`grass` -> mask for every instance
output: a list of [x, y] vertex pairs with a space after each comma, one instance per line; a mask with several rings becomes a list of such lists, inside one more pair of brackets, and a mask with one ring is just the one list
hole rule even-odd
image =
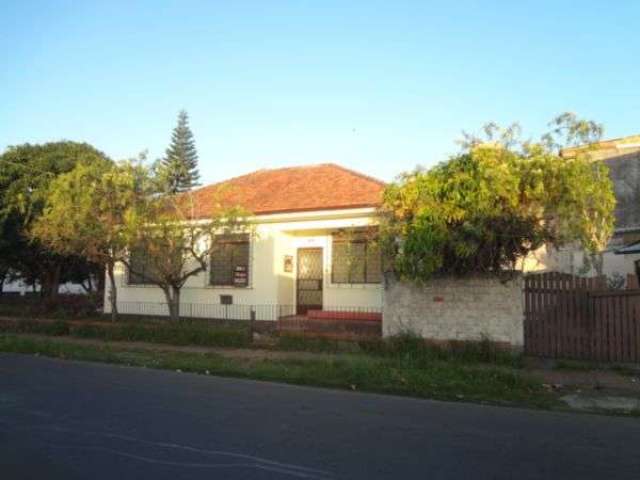
[[120, 348], [116, 346], [89, 346], [69, 344], [60, 339], [33, 339], [7, 334], [0, 334], [0, 351], [18, 353], [37, 354], [60, 358], [101, 362], [215, 375], [353, 390], [403, 395], [415, 397], [519, 405], [541, 408], [552, 407], [556, 401], [553, 395], [543, 389], [540, 383], [520, 370], [504, 366], [484, 364], [475, 364], [462, 361], [430, 360], [412, 355], [400, 356], [377, 356], [365, 354], [351, 354], [329, 355], [311, 359], [290, 358], [282, 359], [240, 359], [224, 357], [220, 355], [176, 352], [152, 352]]
[[[213, 324], [200, 320], [182, 320], [178, 322], [148, 320], [109, 322], [72, 322], [61, 320], [51, 322], [24, 319], [11, 322], [0, 322], [0, 332], [62, 336], [109, 341], [133, 341], [183, 346], [224, 347], [249, 348], [253, 346], [248, 335], [247, 325], [243, 323]], [[384, 359], [407, 362], [417, 366], [426, 366], [434, 362], [452, 362], [472, 364], [482, 363], [520, 369], [524, 366], [522, 356], [500, 348], [488, 340], [477, 342], [459, 342], [444, 346], [433, 345], [414, 335], [406, 334], [384, 339], [374, 338], [351, 341], [283, 334], [275, 337], [275, 342], [270, 342], [268, 348], [285, 351], [301, 351], [321, 353], [361, 354]]]
[[361, 353], [376, 357], [409, 361], [417, 365], [426, 365], [435, 361], [457, 362], [473, 364], [482, 363], [517, 368], [522, 368], [524, 364], [522, 355], [498, 347], [495, 343], [485, 339], [479, 342], [463, 342], [451, 343], [445, 346], [440, 346], [427, 343], [421, 338], [415, 335], [405, 334], [383, 339], [369, 339], [358, 341], [345, 341], [322, 338], [312, 338], [290, 335], [283, 335], [278, 338], [276, 348], [280, 350], [297, 351], [307, 351], [327, 353]]
[[53, 322], [41, 322], [30, 320], [21, 320], [14, 322], [4, 322], [0, 327], [2, 331], [10, 333], [26, 333], [59, 336], [67, 335], [80, 338], [100, 339], [107, 341], [139, 341], [175, 345], [188, 345], [218, 347], [246, 347], [249, 343], [248, 332], [246, 328], [227, 326], [211, 325], [203, 321], [192, 321], [184, 320], [179, 323], [174, 323], [166, 321], [147, 321], [108, 323], [101, 324], [93, 323], [73, 323], [62, 320], [57, 320]]

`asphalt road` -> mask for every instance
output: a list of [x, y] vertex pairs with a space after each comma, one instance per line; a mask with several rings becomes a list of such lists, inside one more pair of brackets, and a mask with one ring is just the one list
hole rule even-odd
[[0, 355], [0, 477], [4, 479], [200, 479], [334, 479], [419, 478], [431, 479], [476, 478], [640, 479], [640, 419], [554, 413], [430, 401], [201, 376], [189, 374], [12, 355]]

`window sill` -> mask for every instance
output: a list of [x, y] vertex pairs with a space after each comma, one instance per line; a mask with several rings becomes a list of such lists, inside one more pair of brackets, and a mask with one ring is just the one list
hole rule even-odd
[[202, 288], [213, 290], [252, 290], [253, 288], [251, 285], [240, 287], [241, 286], [225, 285], [206, 285]]
[[352, 284], [346, 283], [329, 283], [327, 288], [344, 289], [364, 289], [371, 290], [378, 289], [382, 288], [382, 283], [356, 283]]

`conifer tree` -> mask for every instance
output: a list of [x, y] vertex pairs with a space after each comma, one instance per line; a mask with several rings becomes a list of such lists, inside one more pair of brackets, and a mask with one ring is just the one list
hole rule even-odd
[[183, 110], [179, 112], [177, 125], [173, 131], [170, 145], [167, 149], [164, 157], [159, 161], [158, 170], [158, 175], [161, 189], [169, 193], [177, 193], [187, 191], [200, 184], [199, 183], [198, 158], [194, 138], [188, 123], [188, 113]]

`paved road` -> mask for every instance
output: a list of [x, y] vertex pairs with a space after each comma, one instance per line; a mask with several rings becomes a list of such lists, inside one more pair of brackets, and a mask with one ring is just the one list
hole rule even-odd
[[0, 477], [4, 479], [130, 479], [331, 479], [422, 478], [433, 479], [474, 478], [640, 479], [640, 419], [631, 419], [552, 413], [361, 394], [115, 366], [0, 354]]

